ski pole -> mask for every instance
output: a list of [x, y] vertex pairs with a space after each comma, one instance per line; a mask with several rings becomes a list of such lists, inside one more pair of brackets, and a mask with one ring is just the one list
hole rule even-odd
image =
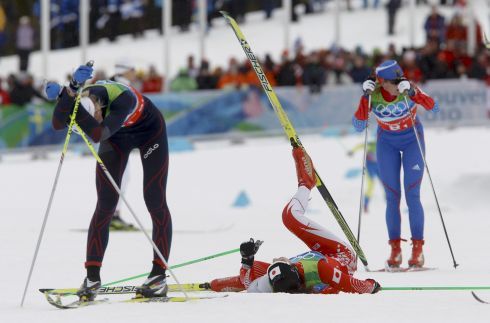
[[448, 291], [469, 290], [490, 290], [490, 286], [426, 286], [420, 287], [416, 286], [414, 287], [381, 287], [382, 292], [383, 291], [439, 291], [444, 290]]
[[367, 146], [368, 137], [369, 119], [370, 114], [371, 110], [371, 101], [372, 97], [371, 93], [369, 93], [368, 104], [368, 114], [366, 126], [365, 130], [364, 147], [363, 157], [362, 176], [361, 183], [360, 200], [359, 204], [358, 225], [357, 239], [358, 243], [360, 243], [361, 221], [362, 215], [362, 211], [364, 208], [364, 182], [366, 171]]
[[[70, 139], [72, 132], [72, 127], [75, 123], [75, 118], [79, 107], [81, 96], [78, 92], [75, 102], [74, 108], [72, 113], [70, 117], [70, 121], [64, 143], [58, 167], [52, 189], [46, 210], [44, 216], [43, 222], [41, 228], [38, 238], [33, 258], [31, 264], [24, 290], [20, 306], [23, 307], [27, 291], [32, 275], [33, 271], [40, 247], [49, 215], [61, 170], [65, 155], [67, 151]], [[94, 63], [94, 61], [89, 61], [86, 65], [91, 67]]]
[[140, 220], [135, 213], [131, 207], [115, 181], [91, 143], [87, 138], [84, 132], [78, 124], [75, 121], [74, 124], [93, 155], [106, 176], [127, 207], [137, 224], [142, 233], [143, 233], [152, 246], [153, 249], [166, 268], [168, 269], [171, 275], [176, 282], [179, 286], [186, 299], [186, 300], [190, 300], [188, 296], [184, 289], [182, 288], [180, 283], [160, 251], [154, 242], [144, 228]]
[[421, 143], [418, 132], [415, 126], [415, 120], [412, 112], [408, 102], [407, 95], [403, 96], [412, 122], [413, 128], [416, 138], [417, 143], [424, 163], [425, 169], [427, 173], [435, 200], [440, 218], [442, 223], [443, 228], [452, 258], [453, 262], [453, 267], [456, 269], [458, 265], [456, 261], [449, 238], [440, 206], [434, 186], [429, 169]]
[[[215, 254], [200, 258], [192, 260], [171, 266], [169, 268], [174, 269], [182, 267], [212, 259], [226, 255], [238, 252], [241, 250], [238, 248], [226, 251]], [[124, 282], [147, 276], [150, 273], [144, 273], [139, 275], [133, 276], [115, 281], [101, 285], [104, 287], [113, 285]]]

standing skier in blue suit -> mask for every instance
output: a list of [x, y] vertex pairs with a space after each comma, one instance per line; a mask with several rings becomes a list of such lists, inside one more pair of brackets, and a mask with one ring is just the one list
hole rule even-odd
[[[401, 221], [400, 206], [401, 194], [400, 171], [403, 164], [404, 176], [404, 189], [406, 202], [409, 210], [409, 219], [412, 238], [412, 255], [408, 262], [409, 267], [422, 267], [424, 263], [424, 257], [422, 247], [424, 243], [424, 213], [420, 198], [420, 188], [424, 171], [424, 163], [415, 133], [417, 131], [425, 155], [425, 149], [424, 136], [422, 124], [416, 115], [417, 105], [421, 106], [427, 110], [438, 111], [438, 105], [433, 99], [405, 78], [402, 70], [396, 61], [388, 60], [379, 65], [376, 69], [377, 84], [374, 79], [367, 79], [363, 84], [363, 89], [366, 94], [362, 96], [357, 110], [352, 120], [357, 131], [363, 131], [367, 125], [370, 107], [378, 122], [377, 139], [377, 156], [379, 175], [385, 190], [387, 203], [386, 216], [391, 254], [386, 264], [388, 268], [397, 268], [402, 264], [401, 241]], [[371, 108], [369, 104], [369, 94], [371, 98]]]

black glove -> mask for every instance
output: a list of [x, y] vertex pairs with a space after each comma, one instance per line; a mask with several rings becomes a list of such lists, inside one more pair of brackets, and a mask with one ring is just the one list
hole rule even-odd
[[250, 240], [246, 242], [241, 243], [240, 248], [240, 253], [242, 257], [242, 259], [241, 263], [247, 265], [251, 267], [253, 264], [254, 260], [254, 256], [258, 250], [263, 241], [258, 240], [256, 241], [255, 242], [253, 238], [250, 238]]

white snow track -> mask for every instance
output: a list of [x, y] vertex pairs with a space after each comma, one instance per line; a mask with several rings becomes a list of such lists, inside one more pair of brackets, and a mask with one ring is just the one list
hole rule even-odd
[[[36, 289], [44, 287], [77, 287], [83, 279], [86, 235], [70, 229], [88, 227], [95, 204], [95, 161], [90, 157], [82, 157], [69, 153], [65, 160], [46, 233], [24, 306], [19, 307], [23, 286], [59, 157], [56, 153], [48, 160], [31, 161], [24, 155], [5, 156], [0, 164], [1, 192], [0, 256], [3, 292], [0, 297], [0, 322], [81, 322], [106, 320], [130, 323], [143, 318], [147, 321], [186, 322], [270, 322], [281, 318], [282, 323], [316, 319], [336, 322], [413, 322], [415, 317], [425, 322], [488, 322], [490, 309], [475, 301], [467, 291], [383, 291], [375, 295], [282, 295], [231, 294], [226, 298], [187, 303], [147, 304], [118, 304], [61, 312], [51, 307]], [[194, 152], [171, 154], [168, 188], [168, 198], [175, 230], [190, 234], [174, 234], [170, 265], [235, 248], [251, 237], [265, 240], [256, 258], [268, 261], [277, 256], [291, 256], [305, 251], [305, 246], [282, 226], [281, 219], [282, 209], [296, 189], [295, 169], [289, 144], [283, 137], [247, 140], [243, 145], [230, 146], [223, 142], [198, 143]], [[426, 129], [427, 156], [459, 267], [454, 269], [429, 185], [423, 181], [422, 200], [425, 210], [425, 248], [426, 266], [439, 268], [431, 271], [406, 273], [358, 272], [358, 278], [374, 277], [384, 286], [490, 286], [488, 254], [490, 218], [488, 214], [490, 178], [489, 128], [450, 130]], [[336, 139], [310, 135], [301, 135], [302, 140], [348, 223], [353, 228], [357, 226], [359, 181], [345, 178], [345, 171], [361, 164], [359, 158], [348, 158]], [[101, 277], [106, 282], [148, 272], [151, 266], [152, 250], [140, 232], [111, 234]], [[362, 223], [362, 246], [372, 268], [382, 267], [389, 252], [384, 216], [384, 195], [378, 182], [370, 208]], [[175, 270], [182, 282], [198, 282], [238, 274], [241, 257], [236, 253]], [[142, 173], [138, 154], [134, 154], [130, 163], [132, 179], [126, 193], [131, 204], [148, 229], [151, 225], [142, 196]], [[313, 192], [309, 217], [340, 235], [341, 231], [318, 193]], [[251, 202], [248, 208], [232, 208], [237, 193], [246, 190]], [[339, 138], [345, 146], [352, 147], [364, 139], [360, 135]], [[402, 236], [410, 239], [404, 200], [402, 204]], [[409, 256], [410, 244], [403, 243], [404, 266]], [[481, 290], [477, 295], [483, 299], [490, 299], [490, 292]], [[125, 209], [122, 214], [130, 219]], [[222, 227], [227, 230], [213, 230]]]

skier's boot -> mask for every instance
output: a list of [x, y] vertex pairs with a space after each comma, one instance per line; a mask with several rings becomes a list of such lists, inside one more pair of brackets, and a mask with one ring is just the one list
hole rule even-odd
[[98, 293], [98, 291], [101, 286], [101, 282], [102, 281], [98, 280], [93, 281], [86, 277], [83, 282], [77, 293], [76, 293], [79, 298], [80, 301], [85, 302], [93, 301], [96, 297]]
[[121, 218], [119, 210], [116, 210], [110, 224], [110, 229], [114, 231], [137, 231], [133, 224], [131, 224], [125, 221]]
[[168, 290], [168, 286], [166, 282], [166, 269], [158, 263], [160, 261], [153, 261], [153, 266], [151, 271], [148, 277], [144, 283], [140, 286], [136, 288], [136, 298], [147, 297], [145, 298], [160, 297], [166, 297]]
[[310, 157], [302, 147], [293, 147], [293, 157], [295, 161], [297, 177], [298, 181], [298, 186], [304, 186], [311, 190], [312, 188], [316, 186], [316, 176], [313, 164]]
[[151, 276], [147, 278], [147, 279], [141, 286], [137, 287], [136, 292], [136, 298], [145, 297], [145, 298], [162, 297], [166, 297], [168, 290], [168, 286], [166, 282], [166, 274]]
[[412, 253], [411, 257], [408, 262], [409, 267], [415, 268], [419, 268], [423, 267], [425, 259], [424, 258], [423, 250], [424, 240], [420, 240], [414, 239], [412, 237]]
[[388, 270], [390, 269], [399, 268], [402, 262], [402, 253], [400, 243], [401, 245], [401, 239], [396, 239], [392, 240], [389, 240], [389, 244], [391, 247], [391, 253], [389, 258], [386, 262], [386, 266]]

